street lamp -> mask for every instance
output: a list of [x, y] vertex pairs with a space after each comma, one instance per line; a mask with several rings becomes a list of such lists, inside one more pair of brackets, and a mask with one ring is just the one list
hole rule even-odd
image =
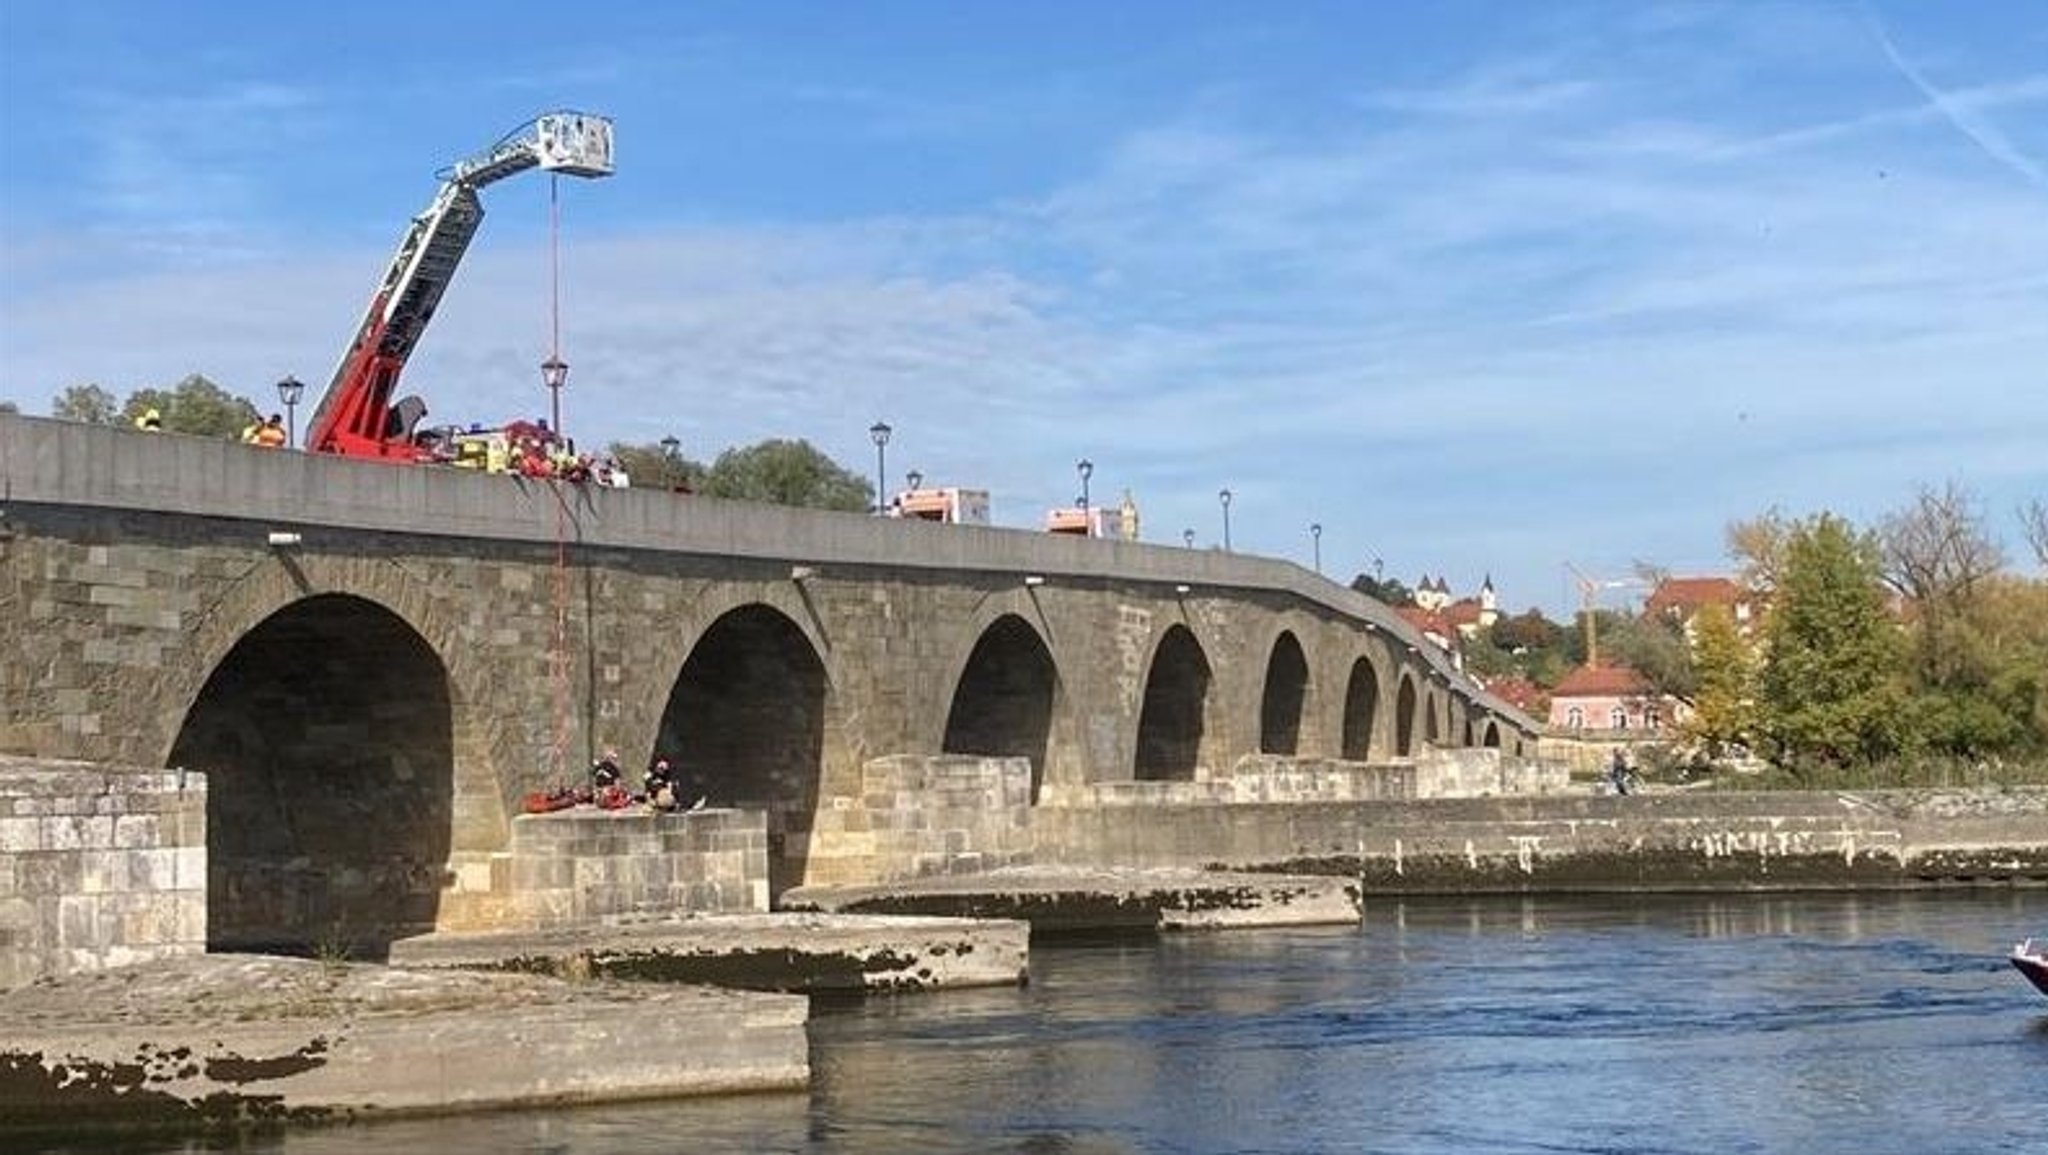
[[1076, 468], [1081, 484], [1082, 490], [1079, 504], [1084, 513], [1088, 510], [1090, 504], [1089, 497], [1089, 485], [1094, 467], [1092, 461], [1085, 458], [1077, 462]]
[[1323, 529], [1320, 523], [1312, 523], [1309, 528], [1311, 534], [1313, 546], [1314, 568], [1316, 573], [1321, 574], [1320, 553], [1320, 539]]
[[288, 447], [296, 447], [296, 432], [295, 409], [302, 397], [304, 385], [291, 374], [277, 382], [276, 386], [279, 397], [287, 412], [288, 434]]
[[923, 474], [918, 469], [911, 469], [906, 475], [907, 484], [910, 491], [915, 492], [920, 489], [923, 478]]
[[1193, 548], [1196, 534], [1194, 528], [1188, 528], [1184, 530], [1182, 535], [1185, 547], [1191, 549]]
[[566, 381], [570, 367], [556, 356], [551, 356], [540, 366], [543, 376], [544, 384], [551, 396], [550, 419], [550, 432], [556, 439], [563, 439], [560, 412], [560, 392]]
[[1225, 552], [1231, 552], [1230, 509], [1233, 495], [1230, 489], [1224, 488], [1219, 491], [1219, 500], [1222, 512], [1223, 538], [1223, 548]]
[[878, 421], [870, 427], [869, 432], [877, 451], [877, 478], [875, 512], [879, 515], [886, 510], [884, 495], [886, 484], [885, 448], [892, 432], [891, 426], [884, 421]]

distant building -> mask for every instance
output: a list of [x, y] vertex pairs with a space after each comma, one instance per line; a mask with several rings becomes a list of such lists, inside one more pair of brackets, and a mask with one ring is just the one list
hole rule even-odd
[[1488, 692], [1533, 717], [1547, 717], [1549, 703], [1549, 693], [1533, 681], [1519, 674], [1489, 679], [1481, 679], [1482, 684]]
[[1757, 596], [1728, 577], [1667, 577], [1660, 582], [1645, 600], [1643, 613], [1647, 616], [1670, 621], [1680, 626], [1689, 640], [1695, 637], [1695, 619], [1700, 611], [1710, 605], [1720, 605], [1728, 610], [1740, 635], [1747, 637], [1752, 633], [1757, 617]]
[[1464, 643], [1476, 638], [1481, 630], [1490, 628], [1499, 617], [1496, 592], [1488, 574], [1476, 595], [1454, 599], [1447, 581], [1440, 575], [1433, 577], [1425, 575], [1415, 588], [1413, 605], [1396, 608], [1397, 612], [1428, 640], [1457, 657]]
[[1626, 666], [1604, 664], [1596, 666], [1581, 666], [1568, 673], [1550, 692], [1548, 723], [1554, 729], [1616, 733], [1632, 731], [1655, 732], [1684, 721], [1689, 710], [1681, 700], [1658, 692], [1638, 671]]

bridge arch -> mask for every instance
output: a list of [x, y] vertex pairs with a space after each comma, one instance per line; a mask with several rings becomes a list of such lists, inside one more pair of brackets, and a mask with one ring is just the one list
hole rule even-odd
[[1309, 668], [1300, 643], [1291, 630], [1281, 630], [1269, 649], [1261, 702], [1259, 752], [1292, 756], [1299, 752], [1304, 707], [1309, 683]]
[[1035, 803], [1045, 777], [1059, 695], [1058, 669], [1049, 647], [1034, 626], [1016, 612], [1004, 612], [981, 629], [953, 681], [941, 748], [942, 753], [1027, 758], [1031, 765], [1031, 796]]
[[1160, 633], [1149, 662], [1134, 749], [1133, 776], [1139, 780], [1192, 780], [1201, 758], [1208, 729], [1209, 696], [1214, 673], [1202, 647], [1186, 624], [1175, 622]]
[[1376, 667], [1370, 657], [1362, 655], [1354, 659], [1348, 676], [1343, 717], [1340, 757], [1354, 761], [1366, 761], [1370, 759], [1380, 705], [1380, 678]]
[[1442, 745], [1442, 738], [1444, 705], [1436, 690], [1432, 688], [1425, 694], [1423, 702], [1424, 740], [1428, 745], [1437, 746]]
[[724, 611], [696, 637], [673, 683], [657, 729], [654, 753], [670, 758], [681, 798], [715, 807], [762, 809], [768, 813], [771, 895], [802, 883], [827, 753], [827, 734], [833, 725], [831, 679], [810, 635], [784, 611], [762, 602], [749, 602]]
[[1501, 744], [1500, 730], [1497, 720], [1490, 717], [1485, 721], [1481, 745], [1488, 748], [1499, 748]]
[[1404, 669], [1399, 678], [1395, 708], [1395, 755], [1403, 758], [1414, 754], [1414, 734], [1417, 705], [1417, 694], [1413, 675]]
[[208, 948], [304, 952], [339, 947], [381, 959], [393, 939], [434, 929], [451, 851], [456, 749], [455, 709], [449, 672], [427, 639], [405, 618], [377, 602], [354, 594], [320, 592], [291, 601], [256, 622], [220, 658], [185, 712], [166, 762], [207, 772]]

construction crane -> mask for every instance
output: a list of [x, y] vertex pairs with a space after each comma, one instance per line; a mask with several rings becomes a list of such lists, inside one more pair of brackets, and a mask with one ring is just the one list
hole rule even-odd
[[1573, 577], [1581, 592], [1581, 617], [1583, 622], [1586, 656], [1585, 665], [1589, 667], [1597, 666], [1597, 635], [1595, 614], [1599, 592], [1603, 590], [1625, 588], [1642, 585], [1637, 579], [1600, 579], [1590, 578], [1571, 562], [1565, 561], [1565, 567]]
[[311, 451], [406, 462], [422, 459], [413, 434], [427, 407], [417, 396], [391, 402], [395, 386], [485, 215], [478, 191], [488, 185], [531, 168], [589, 178], [608, 176], [614, 171], [612, 121], [602, 116], [558, 110], [535, 118], [487, 149], [442, 171], [439, 191], [426, 210], [413, 219], [310, 421], [305, 444]]

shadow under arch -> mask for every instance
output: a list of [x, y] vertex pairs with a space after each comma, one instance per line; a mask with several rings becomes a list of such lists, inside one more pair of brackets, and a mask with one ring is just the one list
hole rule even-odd
[[1353, 663], [1347, 682], [1340, 753], [1343, 760], [1366, 761], [1371, 757], [1371, 746], [1376, 723], [1380, 689], [1378, 671], [1369, 657], [1360, 656]]
[[1308, 684], [1309, 670], [1301, 645], [1292, 630], [1283, 630], [1275, 639], [1269, 653], [1261, 702], [1259, 751], [1263, 753], [1292, 756], [1298, 753], [1302, 719]]
[[1443, 708], [1436, 692], [1432, 691], [1426, 695], [1423, 708], [1424, 726], [1424, 740], [1431, 745], [1442, 745], [1442, 724], [1440, 720]]
[[1414, 727], [1417, 704], [1415, 684], [1411, 675], [1404, 671], [1400, 676], [1397, 690], [1395, 712], [1395, 755], [1406, 757], [1414, 753]]
[[1489, 719], [1484, 727], [1482, 745], [1488, 748], [1499, 748], [1501, 744], [1500, 732], [1497, 721]]
[[778, 608], [756, 602], [734, 608], [715, 619], [693, 645], [673, 686], [658, 727], [655, 750], [670, 759], [678, 781], [678, 797], [716, 807], [762, 809], [768, 813], [770, 896], [802, 883], [823, 771], [829, 685], [825, 666], [804, 631]]
[[1027, 758], [1031, 766], [1031, 799], [1036, 803], [1044, 778], [1059, 685], [1054, 657], [1037, 630], [1018, 614], [1004, 613], [983, 629], [955, 683], [941, 745], [942, 753]]
[[1212, 671], [1200, 644], [1185, 624], [1173, 623], [1162, 634], [1149, 666], [1135, 744], [1133, 774], [1137, 780], [1192, 780], [1199, 761], [1205, 729], [1205, 715]]
[[451, 847], [455, 733], [448, 674], [438, 655], [407, 621], [380, 604], [351, 594], [318, 593], [283, 606], [248, 630], [220, 660], [189, 707], [167, 762], [207, 772], [208, 949], [306, 953], [345, 948], [358, 957], [386, 958], [391, 940], [434, 929]]

